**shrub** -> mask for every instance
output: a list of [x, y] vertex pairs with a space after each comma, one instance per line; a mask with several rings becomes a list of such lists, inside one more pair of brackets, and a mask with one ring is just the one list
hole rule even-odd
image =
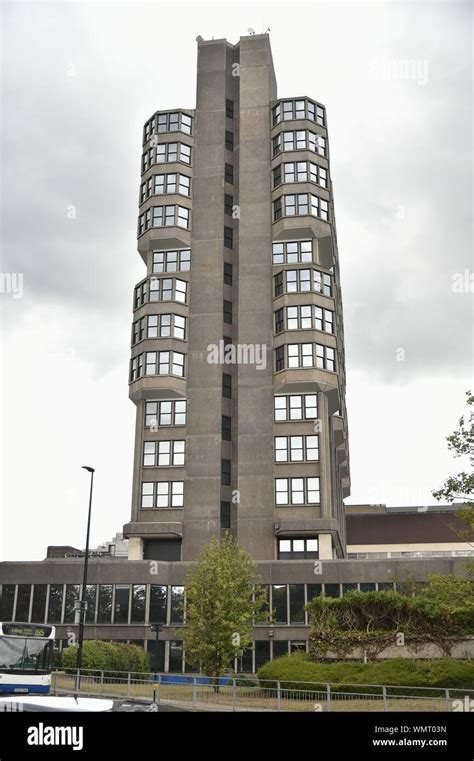
[[328, 658], [330, 653], [335, 653], [339, 659], [349, 654], [354, 648], [359, 647], [366, 651], [368, 658], [375, 658], [390, 644], [394, 642], [396, 633], [404, 633], [406, 644], [415, 647], [431, 642], [437, 644], [446, 656], [450, 654], [454, 639], [473, 632], [473, 608], [465, 602], [462, 607], [454, 607], [433, 594], [424, 594], [414, 597], [408, 597], [395, 592], [370, 592], [366, 593], [354, 591], [341, 598], [328, 598], [324, 596], [315, 598], [306, 606], [312, 627], [309, 638], [311, 656], [314, 660]]
[[[259, 680], [280, 681], [282, 688], [291, 689], [301, 689], [297, 682], [319, 683], [319, 685], [330, 683], [334, 691], [380, 693], [380, 689], [354, 689], [353, 685], [394, 685], [402, 687], [426, 687], [444, 689], [474, 689], [474, 661], [444, 659], [422, 660], [399, 658], [370, 662], [366, 664], [362, 662], [347, 662], [319, 663], [310, 661], [306, 653], [301, 653], [288, 656], [283, 656], [265, 664], [258, 671]], [[395, 690], [398, 695], [404, 691]]]
[[[98, 675], [103, 671], [109, 671], [123, 675], [123, 672], [132, 672], [149, 674], [150, 668], [149, 655], [144, 649], [138, 646], [119, 643], [114, 643], [98, 640], [87, 640], [83, 642], [82, 663], [82, 669], [91, 671]], [[62, 665], [67, 670], [75, 670], [77, 659], [77, 644], [62, 651]]]

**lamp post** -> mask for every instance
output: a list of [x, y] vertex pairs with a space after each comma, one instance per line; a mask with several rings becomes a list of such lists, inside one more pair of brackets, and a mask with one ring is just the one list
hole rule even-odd
[[80, 686], [80, 671], [82, 663], [82, 656], [84, 633], [84, 627], [87, 608], [86, 595], [88, 567], [91, 514], [93, 489], [93, 482], [95, 469], [89, 466], [81, 466], [91, 474], [89, 504], [87, 526], [85, 554], [83, 575], [82, 592], [82, 599], [78, 607], [79, 623], [79, 631], [77, 657], [76, 665], [77, 671], [76, 689], [79, 690]]
[[156, 670], [158, 673], [159, 657], [158, 647], [159, 643], [159, 635], [163, 628], [162, 624], [156, 623], [152, 623], [150, 627], [152, 631], [156, 633]]

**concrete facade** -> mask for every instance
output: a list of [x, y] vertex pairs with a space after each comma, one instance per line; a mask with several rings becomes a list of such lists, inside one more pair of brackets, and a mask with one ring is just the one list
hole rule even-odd
[[[198, 41], [196, 109], [155, 113], [145, 125], [138, 247], [147, 267], [145, 304], [135, 299], [134, 324], [172, 313], [187, 319], [186, 337], [178, 339], [168, 331], [151, 339], [147, 328], [133, 344], [130, 395], [137, 408], [137, 417], [131, 521], [123, 529], [130, 541], [130, 558], [185, 561], [196, 560], [204, 543], [228, 529], [256, 560], [277, 560], [281, 540], [311, 539], [311, 559], [345, 557], [345, 524], [343, 498], [349, 494], [349, 463], [345, 388], [344, 345], [337, 245], [330, 174], [325, 107], [305, 96], [279, 101], [269, 39], [267, 34], [241, 38], [235, 46], [224, 40]], [[144, 447], [172, 446], [172, 440], [185, 441], [186, 455], [178, 467], [144, 465]], [[161, 401], [186, 403], [186, 424], [147, 426], [147, 410]], [[223, 341], [262, 355], [262, 361], [211, 361], [210, 349]], [[176, 194], [177, 182], [163, 195], [163, 180], [157, 196], [156, 173], [184, 173], [192, 180], [189, 198]], [[153, 271], [155, 258], [190, 249], [190, 264], [171, 273]], [[180, 225], [178, 213], [162, 226], [162, 211], [155, 227], [155, 204], [189, 208], [188, 224]], [[157, 296], [171, 276], [185, 283], [187, 298]], [[189, 166], [176, 161], [176, 151], [171, 149], [171, 164], [162, 161], [176, 142], [185, 142], [192, 152]], [[153, 359], [179, 351], [185, 372], [171, 364], [163, 374]], [[161, 508], [155, 490], [177, 488], [185, 496]], [[274, 404], [293, 405], [287, 421], [274, 417]], [[305, 400], [318, 400], [307, 414], [295, 410]], [[288, 445], [287, 462], [280, 461], [278, 449], [285, 440]], [[283, 261], [271, 258], [275, 244], [284, 247]], [[156, 194], [148, 197], [147, 182]]]

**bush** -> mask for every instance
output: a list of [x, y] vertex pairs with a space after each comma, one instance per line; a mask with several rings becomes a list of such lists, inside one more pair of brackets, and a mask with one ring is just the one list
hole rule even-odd
[[[140, 646], [117, 643], [113, 643], [97, 640], [87, 640], [83, 642], [82, 663], [82, 669], [94, 671], [97, 676], [102, 671], [109, 671], [123, 675], [123, 672], [132, 672], [149, 674], [150, 670], [149, 654]], [[62, 665], [67, 670], [75, 670], [77, 659], [77, 644], [62, 651]]]
[[[343, 662], [325, 663], [311, 662], [305, 652], [288, 656], [283, 656], [265, 664], [258, 670], [258, 677], [262, 680], [280, 681], [282, 688], [298, 688], [295, 682], [329, 683], [334, 687], [334, 691], [347, 692], [362, 692], [361, 688], [353, 689], [348, 685], [394, 685], [403, 687], [420, 687], [460, 689], [474, 689], [474, 661], [445, 659], [421, 660], [397, 658], [366, 663], [361, 662]], [[381, 690], [362, 690], [368, 693]], [[400, 695], [399, 690], [394, 691]]]
[[398, 633], [405, 633], [407, 645], [415, 647], [431, 642], [437, 644], [446, 656], [450, 655], [454, 639], [473, 633], [474, 609], [464, 597], [457, 601], [457, 606], [450, 605], [435, 592], [425, 593], [415, 597], [410, 597], [394, 592], [362, 592], [354, 591], [340, 598], [315, 597], [306, 607], [312, 627], [309, 638], [311, 656], [314, 660], [328, 658], [332, 652], [339, 658], [349, 655], [354, 648], [359, 647], [365, 650], [369, 659], [377, 657], [395, 638]]

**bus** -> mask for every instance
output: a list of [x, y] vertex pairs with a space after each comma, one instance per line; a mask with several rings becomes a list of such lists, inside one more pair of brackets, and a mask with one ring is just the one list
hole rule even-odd
[[22, 623], [0, 623], [0, 693], [9, 694], [49, 693], [51, 681], [51, 660], [55, 636], [55, 627], [47, 625]]

